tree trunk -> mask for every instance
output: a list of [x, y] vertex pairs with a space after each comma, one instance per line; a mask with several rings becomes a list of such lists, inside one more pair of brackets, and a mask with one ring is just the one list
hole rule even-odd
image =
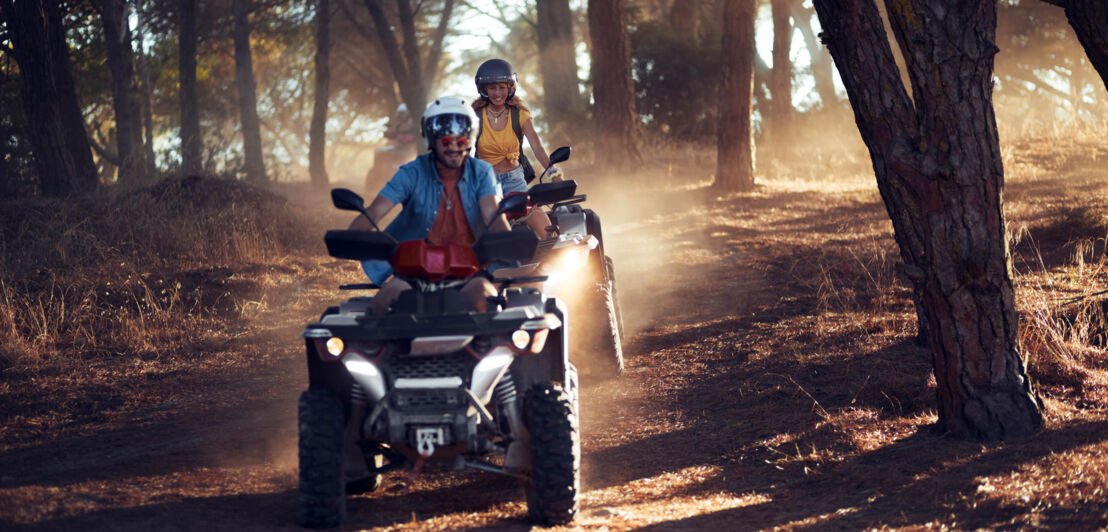
[[87, 192], [96, 189], [99, 184], [99, 177], [93, 160], [82, 108], [78, 100], [69, 57], [69, 50], [61, 6], [47, 2], [46, 15], [48, 20], [49, 38], [48, 44], [53, 72], [61, 107], [61, 116], [66, 148], [66, 155], [72, 162], [76, 181], [70, 189], [77, 192]]
[[319, 189], [327, 188], [329, 182], [325, 163], [326, 139], [326, 124], [330, 91], [330, 68], [329, 61], [331, 44], [330, 39], [330, 0], [317, 0], [316, 9], [317, 29], [316, 36], [315, 81], [314, 106], [310, 130], [309, 172], [312, 186]]
[[642, 163], [635, 143], [636, 119], [634, 108], [634, 90], [631, 74], [629, 34], [624, 19], [624, 0], [588, 0], [588, 22], [592, 42], [591, 55], [591, 76], [593, 84], [593, 114], [596, 136], [597, 163], [601, 166], [610, 166], [626, 170]]
[[141, 127], [139, 123], [139, 115], [133, 96], [134, 71], [129, 28], [124, 27], [126, 14], [117, 0], [100, 0], [99, 7], [104, 34], [107, 62], [111, 76], [112, 95], [115, 120], [117, 152], [116, 152], [119, 169], [118, 179], [120, 183], [133, 185], [141, 181], [144, 168], [140, 150], [141, 142]]
[[811, 59], [811, 72], [816, 90], [819, 95], [823, 109], [828, 109], [837, 106], [839, 99], [835, 91], [833, 77], [831, 56], [827, 52], [825, 48], [821, 47], [811, 27], [811, 19], [815, 12], [802, 6], [802, 4], [794, 4], [793, 9], [793, 18], [796, 26], [800, 31]]
[[675, 0], [672, 5], [669, 12], [669, 25], [675, 32], [689, 39], [696, 43], [698, 29], [700, 0]]
[[153, 144], [153, 99], [152, 94], [153, 90], [150, 75], [149, 66], [144, 47], [145, 25], [145, 14], [142, 0], [136, 0], [136, 20], [138, 59], [138, 64], [142, 90], [142, 108], [144, 132], [144, 150], [147, 176], [152, 180], [157, 176], [157, 167]]
[[1059, 0], [1052, 3], [1064, 2], [1066, 16], [1091, 63], [1100, 76], [1107, 89], [1108, 87], [1108, 8], [1103, 0]]
[[754, 189], [754, 155], [751, 122], [755, 44], [754, 37], [756, 4], [754, 0], [724, 0], [723, 26], [729, 30], [723, 32], [721, 46], [720, 121], [719, 125], [717, 171], [714, 187], [722, 191], [748, 191]]
[[200, 174], [203, 170], [203, 143], [200, 133], [196, 70], [197, 66], [196, 51], [197, 44], [196, 25], [196, 0], [179, 0], [179, 73], [181, 120], [180, 134], [181, 142], [182, 174], [187, 175]]
[[996, 4], [989, 0], [966, 2], [931, 0], [908, 3], [888, 3], [891, 26], [905, 56], [915, 102], [906, 94], [876, 7], [868, 0], [815, 0], [815, 6], [824, 30], [824, 38], [846, 87], [862, 137], [871, 154], [879, 189], [890, 215], [907, 274], [915, 284], [929, 327], [929, 338], [937, 385], [940, 428], [958, 437], [986, 440], [1018, 438], [1034, 434], [1042, 425], [1041, 404], [1031, 387], [1020, 352], [1018, 329], [1002, 205], [1003, 169], [991, 97], [996, 15]]
[[789, 141], [789, 127], [793, 110], [791, 91], [792, 87], [792, 64], [790, 54], [792, 30], [792, 25], [790, 21], [792, 0], [772, 0], [771, 5], [772, 9], [773, 31], [772, 70], [770, 76], [771, 103], [767, 130], [774, 146], [782, 146]]
[[553, 129], [560, 130], [562, 124], [571, 124], [579, 106], [578, 76], [573, 34], [573, 19], [568, 0], [536, 0], [537, 20], [536, 30], [539, 53], [539, 67], [542, 78], [545, 110], [548, 117], [547, 121]]
[[250, 31], [247, 0], [232, 0], [234, 53], [236, 68], [236, 82], [238, 89], [238, 97], [243, 133], [243, 142], [247, 180], [256, 183], [264, 182], [266, 178], [262, 152], [259, 120], [257, 114], [255, 81], [253, 73], [250, 46]]
[[21, 97], [29, 131], [29, 139], [38, 173], [40, 193], [49, 196], [64, 196], [93, 190], [99, 182], [71, 73], [61, 9], [56, 2], [37, 0], [3, 0], [0, 4], [15, 60], [19, 66], [22, 80]]

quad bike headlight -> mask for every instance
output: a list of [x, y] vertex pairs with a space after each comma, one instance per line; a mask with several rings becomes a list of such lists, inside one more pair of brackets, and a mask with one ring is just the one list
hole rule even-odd
[[542, 351], [545, 345], [549, 333], [549, 329], [537, 329], [530, 332], [526, 330], [518, 330], [513, 332], [511, 336], [511, 344], [517, 354], [538, 353]]
[[533, 332], [533, 341], [530, 348], [532, 353], [540, 353], [544, 347], [550, 331], [549, 329], [538, 329]]
[[582, 246], [565, 249], [557, 259], [556, 266], [557, 270], [567, 273], [573, 272], [579, 269], [587, 263], [589, 250]]
[[342, 339], [337, 337], [331, 337], [326, 341], [325, 346], [327, 353], [334, 357], [339, 357], [345, 349], [345, 345]]
[[526, 330], [515, 330], [511, 336], [511, 344], [518, 350], [524, 350], [528, 348], [531, 343], [531, 336]]

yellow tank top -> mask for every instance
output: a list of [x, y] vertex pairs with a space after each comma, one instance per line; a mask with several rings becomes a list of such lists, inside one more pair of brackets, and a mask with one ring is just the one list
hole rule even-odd
[[[501, 131], [494, 130], [490, 125], [490, 121], [487, 112], [488, 106], [480, 109], [484, 125], [477, 141], [477, 157], [495, 166], [506, 159], [514, 165], [518, 164], [520, 149], [520, 143], [513, 130], [510, 118], [510, 110], [506, 108], [507, 123]], [[529, 110], [519, 109], [519, 121], [521, 128], [531, 117]]]

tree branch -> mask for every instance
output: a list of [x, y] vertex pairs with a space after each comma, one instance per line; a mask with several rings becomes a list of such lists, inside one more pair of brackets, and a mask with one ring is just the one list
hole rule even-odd
[[400, 47], [392, 30], [379, 0], [364, 0], [376, 29], [377, 37], [395, 79], [400, 88], [405, 100], [412, 91], [412, 74], [405, 63], [400, 51]]
[[414, 76], [423, 71], [415, 28], [414, 15], [409, 0], [397, 0], [398, 15], [400, 22], [400, 28], [403, 39], [403, 50], [407, 60], [408, 69], [411, 76]]
[[350, 0], [340, 0], [337, 3], [340, 9], [346, 17], [347, 20], [351, 22], [363, 37], [375, 48], [379, 47], [379, 42], [372, 29], [361, 19], [353, 12], [349, 5]]
[[433, 79], [438, 67], [442, 51], [443, 42], [448, 29], [448, 22], [451, 17], [454, 5], [454, 0], [446, 0], [437, 29], [434, 35], [433, 40], [424, 69], [424, 79], [429, 81]]
[[485, 10], [475, 6], [473, 3], [467, 0], [463, 0], [463, 4], [471, 10], [476, 12], [479, 14], [498, 21], [507, 28], [511, 28], [511, 22], [506, 16], [503, 9], [497, 1], [493, 1], [494, 6], [497, 7], [498, 14], [493, 14]]
[[[105, 146], [101, 145], [93, 135], [86, 131], [86, 135], [94, 151], [102, 158], [108, 161], [115, 166], [120, 166], [120, 162], [119, 157], [108, 150]], [[95, 129], [99, 129], [99, 124], [97, 124]]]

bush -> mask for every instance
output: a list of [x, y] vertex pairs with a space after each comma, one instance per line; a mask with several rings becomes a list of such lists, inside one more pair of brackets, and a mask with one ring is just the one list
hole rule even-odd
[[692, 39], [675, 33], [663, 23], [651, 22], [637, 26], [631, 35], [632, 64], [636, 98], [636, 108], [648, 132], [676, 140], [693, 141], [711, 140], [715, 136], [718, 117], [719, 39], [705, 39], [706, 45], [701, 45]]

